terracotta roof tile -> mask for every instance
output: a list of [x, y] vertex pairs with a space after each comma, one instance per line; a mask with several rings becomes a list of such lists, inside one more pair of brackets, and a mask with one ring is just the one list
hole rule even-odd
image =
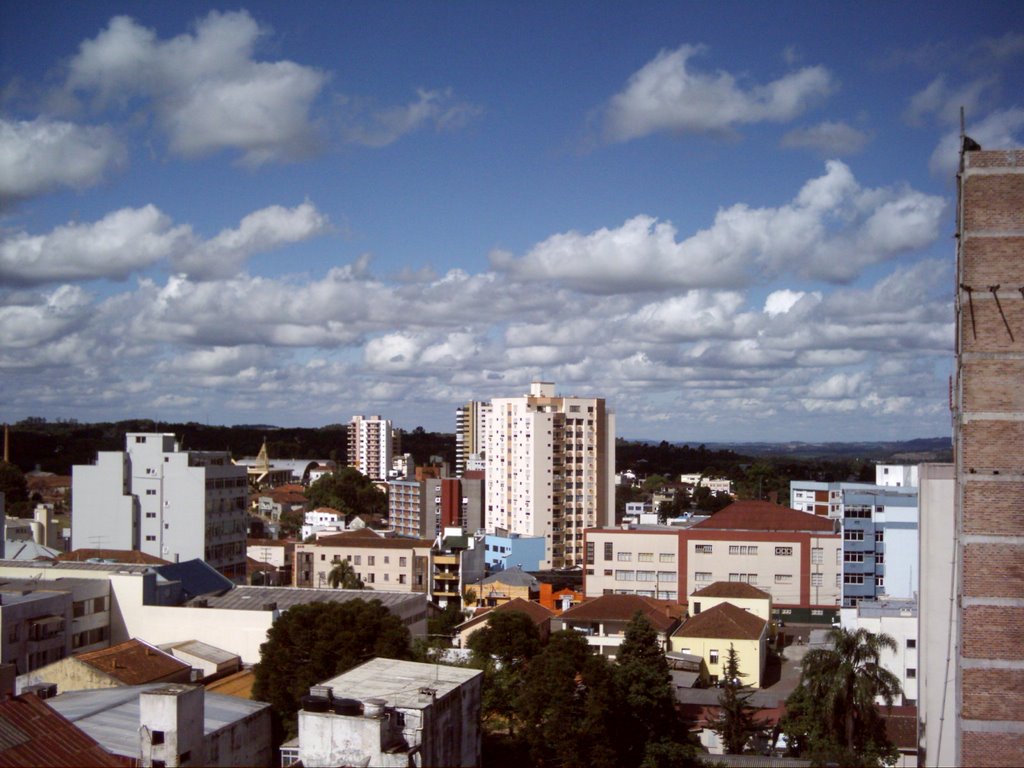
[[34, 695], [28, 694], [0, 702], [0, 766], [49, 766], [58, 767], [99, 766], [131, 766], [132, 760], [110, 754], [85, 733]]
[[191, 674], [190, 665], [135, 638], [105, 649], [81, 654], [74, 658], [114, 678], [126, 685], [138, 685], [158, 681], [188, 682]]
[[692, 593], [692, 597], [713, 597], [743, 599], [770, 599], [770, 594], [746, 583], [736, 582], [719, 581]]
[[809, 531], [834, 532], [835, 524], [832, 520], [764, 501], [742, 500], [733, 503], [712, 515], [708, 519], [694, 525], [690, 530], [705, 529], [791, 531]]
[[767, 621], [726, 601], [694, 616], [688, 620], [674, 633], [672, 637], [689, 637], [755, 640], [760, 638]]
[[205, 686], [207, 691], [251, 700], [255, 676], [251, 669], [246, 669], [213, 681]]
[[679, 620], [675, 615], [681, 607], [677, 604], [634, 595], [616, 595], [612, 594], [589, 599], [561, 614], [561, 619], [565, 621], [630, 621], [638, 611], [643, 613], [657, 631], [662, 632], [668, 631]]
[[520, 598], [515, 598], [492, 609], [485, 609], [485, 612], [479, 612], [471, 618], [458, 626], [459, 631], [489, 619], [491, 614], [497, 612], [517, 612], [526, 614], [535, 625], [540, 625], [554, 617], [553, 612], [538, 603]]

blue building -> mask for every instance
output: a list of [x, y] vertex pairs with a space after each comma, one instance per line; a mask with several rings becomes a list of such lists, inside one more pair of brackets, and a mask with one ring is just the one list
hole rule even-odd
[[496, 572], [510, 567], [519, 566], [525, 571], [533, 571], [540, 570], [544, 560], [545, 544], [545, 537], [526, 537], [513, 533], [507, 535], [485, 534], [484, 539], [485, 562], [488, 572]]

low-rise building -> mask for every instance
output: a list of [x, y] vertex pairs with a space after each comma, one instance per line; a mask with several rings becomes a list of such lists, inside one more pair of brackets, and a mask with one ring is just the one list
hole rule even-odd
[[916, 599], [888, 599], [875, 601], [861, 601], [855, 607], [843, 608], [841, 612], [841, 626], [849, 631], [864, 629], [876, 635], [883, 633], [893, 638], [896, 649], [884, 648], [880, 658], [881, 665], [899, 679], [902, 691], [902, 701], [897, 700], [897, 704], [907, 705], [916, 704], [918, 699], [919, 660], [918, 651], [918, 604]]
[[305, 766], [370, 765], [385, 768], [404, 768], [408, 766], [480, 766], [482, 739], [479, 723], [482, 698], [482, 672], [478, 670], [387, 659], [374, 659], [312, 688], [298, 715], [299, 734], [297, 739], [282, 746], [282, 760], [297, 759]]
[[527, 601], [538, 599], [540, 592], [540, 586], [537, 578], [518, 567], [512, 567], [481, 579], [469, 585], [476, 593], [477, 604], [481, 606], [494, 607], [518, 598]]
[[742, 684], [757, 688], [761, 687], [767, 661], [767, 643], [768, 621], [750, 611], [736, 606], [729, 602], [721, 602], [693, 616], [674, 632], [671, 639], [671, 651], [696, 655], [703, 659], [712, 683], [723, 679], [729, 648], [736, 651], [738, 668], [744, 677], [740, 680]]
[[771, 621], [772, 617], [771, 595], [764, 591], [747, 583], [737, 582], [716, 582], [708, 586], [692, 592], [690, 602], [691, 614], [696, 615], [724, 602], [728, 602], [737, 607], [750, 612], [766, 621]]
[[109, 753], [129, 759], [143, 766], [174, 765], [230, 766], [274, 766], [274, 750], [271, 741], [270, 705], [204, 691], [203, 687], [176, 683], [155, 683], [148, 685], [68, 692], [46, 700], [47, 704], [97, 742]]
[[453, 602], [461, 608], [465, 588], [479, 581], [485, 572], [483, 544], [474, 537], [461, 534], [461, 528], [446, 528], [436, 539], [431, 549], [432, 577], [431, 591], [432, 601], [442, 609]]
[[368, 588], [428, 594], [431, 573], [430, 560], [433, 541], [395, 537], [385, 537], [365, 528], [359, 530], [326, 536], [314, 542], [297, 544], [295, 551], [295, 586], [322, 589], [330, 588], [329, 575], [334, 566], [343, 559], [348, 561]]
[[669, 636], [679, 626], [683, 611], [678, 604], [631, 595], [616, 595], [612, 594], [587, 600], [563, 613], [552, 622], [552, 630], [569, 629], [582, 633], [596, 653], [614, 659], [625, 637], [625, 629], [638, 612], [644, 615], [657, 633], [660, 647], [664, 650], [669, 650]]
[[471, 618], [456, 627], [455, 641], [459, 648], [467, 648], [469, 638], [477, 631], [488, 625], [491, 617], [497, 613], [515, 612], [525, 614], [537, 628], [541, 641], [545, 643], [550, 635], [551, 623], [554, 613], [538, 603], [516, 598], [492, 609], [488, 608], [479, 609]]

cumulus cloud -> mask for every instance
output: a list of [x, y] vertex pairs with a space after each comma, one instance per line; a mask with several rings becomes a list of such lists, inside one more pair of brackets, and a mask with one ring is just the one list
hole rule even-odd
[[120, 166], [125, 160], [125, 150], [109, 128], [98, 126], [82, 126], [40, 117], [31, 121], [16, 121], [0, 118], [0, 203], [35, 196], [59, 187], [85, 188], [97, 184], [108, 169]]
[[868, 141], [868, 135], [842, 122], [825, 121], [816, 125], [787, 132], [779, 142], [783, 148], [811, 149], [826, 156], [845, 156], [861, 152]]
[[998, 78], [992, 77], [977, 79], [955, 88], [949, 86], [943, 74], [934, 79], [923, 89], [912, 96], [909, 104], [903, 115], [903, 119], [911, 125], [921, 125], [926, 118], [933, 117], [944, 123], [952, 125], [959, 123], [960, 110], [962, 107], [967, 115], [977, 114], [982, 98], [995, 87]]
[[431, 90], [417, 89], [417, 99], [406, 105], [371, 111], [366, 115], [352, 99], [343, 99], [343, 104], [346, 109], [342, 134], [348, 142], [378, 148], [392, 144], [400, 138], [425, 126], [431, 126], [437, 131], [455, 130], [481, 113], [481, 109], [477, 106], [456, 100], [452, 88]]
[[292, 209], [276, 205], [259, 210], [244, 217], [237, 228], [224, 230], [216, 236], [199, 247], [177, 255], [173, 263], [176, 270], [186, 273], [192, 278], [205, 279], [217, 277], [229, 277], [237, 273], [247, 259], [255, 253], [268, 251], [286, 244], [299, 242], [324, 233], [329, 227], [329, 218], [317, 210], [313, 204], [306, 202]]
[[491, 253], [492, 266], [525, 281], [556, 280], [577, 290], [595, 293], [665, 290], [698, 287], [729, 287], [745, 285], [760, 277], [787, 273], [842, 283], [854, 279], [865, 267], [929, 245], [937, 238], [944, 205], [943, 199], [905, 188], [862, 188], [848, 167], [840, 161], [829, 161], [823, 176], [808, 181], [792, 201], [776, 208], [752, 208], [741, 203], [719, 210], [712, 225], [680, 241], [675, 226], [646, 215], [635, 216], [616, 229], [603, 228], [588, 234], [571, 231], [545, 239], [520, 258], [505, 252]]
[[95, 38], [84, 41], [70, 63], [67, 84], [69, 91], [93, 94], [98, 105], [126, 104], [137, 97], [150, 102], [174, 152], [192, 157], [224, 149], [240, 150], [240, 163], [251, 166], [300, 158], [318, 149], [318, 129], [310, 111], [328, 79], [326, 73], [288, 61], [265, 62], [254, 59], [255, 46], [264, 32], [245, 10], [225, 13], [214, 11], [198, 21], [194, 32], [163, 41], [156, 34], [125, 15], [116, 17]]
[[23, 285], [102, 278], [123, 280], [131, 274], [184, 251], [193, 242], [191, 228], [187, 226], [172, 226], [171, 219], [151, 204], [138, 209], [126, 208], [113, 212], [93, 223], [70, 223], [56, 228], [46, 235], [13, 234], [0, 243], [0, 281]]
[[[1006, 149], [1020, 147], [1024, 142], [1024, 108], [1016, 107], [993, 112], [980, 121], [968, 123], [967, 134], [981, 145], [983, 149]], [[959, 160], [959, 129], [947, 132], [938, 143], [929, 160], [929, 169], [936, 176], [951, 176], [956, 170]]]
[[663, 51], [630, 77], [624, 89], [611, 98], [604, 111], [604, 134], [608, 141], [626, 141], [659, 132], [682, 133], [718, 133], [731, 131], [738, 125], [762, 122], [786, 122], [802, 114], [811, 104], [832, 92], [836, 85], [828, 70], [820, 66], [806, 67], [764, 84], [744, 86], [729, 72], [707, 73], [696, 71], [689, 66], [689, 60], [705, 51], [704, 46], [684, 45], [672, 51]]
[[88, 317], [91, 299], [80, 287], [64, 285], [46, 294], [32, 296], [0, 305], [0, 349], [11, 349], [20, 350], [51, 342], [70, 332]]

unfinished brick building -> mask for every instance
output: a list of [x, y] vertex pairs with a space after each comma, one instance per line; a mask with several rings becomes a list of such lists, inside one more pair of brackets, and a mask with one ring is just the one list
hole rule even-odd
[[1024, 150], [983, 151], [976, 143], [964, 137], [958, 190], [956, 340], [956, 375], [952, 396], [955, 448], [956, 563], [959, 627], [955, 664], [956, 746], [960, 766], [1024, 765]]

